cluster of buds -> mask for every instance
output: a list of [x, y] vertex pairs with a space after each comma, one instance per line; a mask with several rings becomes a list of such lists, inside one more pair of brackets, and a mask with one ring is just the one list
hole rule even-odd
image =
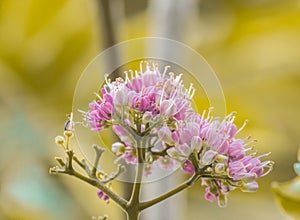
[[[103, 190], [109, 190], [111, 193], [111, 185], [112, 181], [118, 177], [121, 173], [125, 172], [125, 167], [120, 165], [119, 164], [116, 171], [108, 174], [101, 169], [98, 165], [102, 155], [105, 150], [97, 145], [93, 145], [96, 155], [93, 166], [90, 166], [85, 159], [79, 160], [70, 146], [70, 140], [74, 135], [72, 130], [74, 126], [74, 122], [72, 120], [72, 113], [68, 116], [69, 120], [66, 122], [64, 130], [64, 136], [57, 136], [55, 139], [55, 143], [59, 146], [61, 146], [67, 155], [67, 157], [65, 160], [60, 157], [55, 157], [55, 158], [59, 165], [54, 167], [50, 168], [49, 173], [54, 174], [62, 173], [71, 175], [75, 176], [80, 179], [89, 183], [90, 184], [99, 188], [98, 193], [97, 191], [98, 198], [108, 203], [110, 198]], [[74, 169], [73, 162], [74, 162], [85, 171], [86, 177]], [[108, 219], [106, 217], [102, 219]]]
[[[123, 78], [119, 77], [112, 81], [106, 75], [106, 83], [96, 95], [97, 98], [90, 103], [88, 111], [81, 113], [92, 131], [99, 132], [110, 126], [121, 141], [112, 144], [112, 150], [119, 159], [131, 164], [138, 164], [137, 151], [139, 147], [143, 148], [144, 175], [150, 175], [155, 163], [163, 169], [172, 170], [180, 166], [182, 171], [190, 175], [198, 175], [202, 180], [202, 184], [206, 186], [206, 193], [205, 198], [210, 201], [217, 200], [220, 206], [226, 206], [226, 194], [235, 188], [239, 188], [244, 191], [255, 191], [258, 187], [256, 179], [265, 175], [271, 171], [273, 162], [260, 160], [268, 153], [257, 157], [252, 148], [253, 141], [248, 138], [242, 139], [235, 137], [243, 128], [245, 124], [239, 130], [234, 123], [235, 113], [231, 113], [222, 120], [212, 116], [211, 110], [199, 114], [190, 106], [195, 90], [192, 83], [187, 90], [183, 85], [182, 75], [176, 75], [169, 71], [169, 67], [165, 67], [164, 71], [160, 72], [156, 64], [141, 63], [140, 71], [126, 71]], [[137, 139], [142, 140], [143, 146], [138, 146]]]

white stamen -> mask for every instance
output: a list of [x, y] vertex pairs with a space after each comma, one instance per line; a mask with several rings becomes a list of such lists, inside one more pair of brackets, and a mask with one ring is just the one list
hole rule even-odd
[[83, 116], [89, 115], [87, 114], [89, 113], [82, 110], [78, 109], [78, 113], [79, 112], [83, 114]]
[[246, 125], [248, 122], [248, 120], [245, 120], [245, 121], [241, 127], [239, 127], [241, 128], [237, 130], [236, 134], [238, 134], [242, 129], [243, 131], [243, 129]]
[[192, 82], [189, 87], [188, 91], [189, 95], [191, 91], [193, 87], [193, 86]]
[[102, 97], [97, 93], [95, 91], [94, 93], [97, 97], [99, 100], [103, 101]]
[[196, 90], [193, 88], [192, 92], [190, 96], [191, 100], [192, 99], [194, 95]]
[[[145, 61], [141, 61], [140, 64], [140, 72], [142, 75], [143, 71], [143, 62]], [[136, 77], [138, 77], [137, 73], [136, 72]]]
[[[134, 78], [133, 73], [135, 72], [132, 71], [128, 71], [130, 72], [130, 76], [132, 80]], [[136, 72], [137, 72], [137, 71], [136, 70]]]
[[128, 76], [128, 72], [126, 71], [124, 71], [125, 77], [125, 83], [128, 83], [130, 80]]
[[[264, 154], [257, 157], [258, 159], [269, 156], [271, 153], [271, 152]], [[270, 162], [270, 161], [269, 160], [269, 162]]]
[[243, 145], [244, 147], [248, 146], [253, 143], [257, 142], [257, 140], [255, 139], [253, 140], [252, 140], [248, 142]]
[[170, 67], [171, 66], [165, 66], [164, 71], [162, 75], [163, 78], [165, 78], [165, 75]]
[[[135, 69], [135, 78], [138, 78], [139, 76], [138, 70], [137, 72]], [[134, 78], [133, 76], [132, 78]], [[141, 73], [142, 75], [142, 72]]]
[[183, 74], [179, 74], [179, 75], [175, 77], [175, 81], [177, 85], [178, 85]]
[[[250, 151], [254, 149], [253, 145], [252, 147], [246, 148], [245, 151], [246, 152]], [[255, 152], [255, 154], [256, 154], [256, 153]]]
[[251, 135], [250, 135], [246, 137], [242, 140], [246, 141], [250, 139], [251, 139]]
[[164, 92], [165, 94], [166, 82], [163, 86], [162, 93], [161, 95], [159, 104], [161, 105], [161, 104], [163, 100]]
[[93, 102], [100, 108], [102, 108], [102, 104], [101, 106], [98, 102], [94, 101]]
[[109, 76], [109, 74], [105, 73], [104, 75], [105, 81], [107, 85], [110, 85], [110, 79], [108, 78]]

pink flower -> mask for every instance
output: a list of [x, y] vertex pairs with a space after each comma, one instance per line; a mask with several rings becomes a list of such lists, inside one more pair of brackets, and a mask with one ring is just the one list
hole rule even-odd
[[111, 96], [104, 91], [102, 91], [103, 96], [103, 100], [94, 101], [89, 104], [89, 112], [84, 113], [89, 125], [93, 131], [98, 132], [102, 130], [103, 130], [103, 122], [111, 119], [114, 112], [113, 100]]
[[[270, 172], [273, 162], [260, 160], [264, 155], [256, 157], [254, 153], [248, 153], [252, 148], [246, 148], [252, 141], [245, 143], [246, 139], [237, 138], [237, 134], [244, 128], [245, 124], [238, 129], [234, 123], [235, 113], [231, 113], [223, 119], [212, 117], [212, 108], [200, 115], [191, 108], [191, 101], [195, 92], [193, 85], [188, 88], [184, 87], [182, 76], [169, 72], [167, 66], [161, 74], [157, 66], [143, 62], [139, 72], [125, 72], [125, 77], [119, 77], [112, 81], [106, 77], [106, 83], [100, 91], [103, 96], [97, 95], [98, 99], [91, 102], [88, 111], [83, 114], [91, 130], [98, 132], [110, 126], [121, 141], [112, 145], [112, 151], [118, 156], [117, 160], [123, 160], [129, 164], [137, 164], [137, 148], [138, 138], [142, 139], [146, 149], [145, 158], [144, 175], [151, 175], [154, 168], [153, 164], [157, 163], [163, 169], [171, 170], [176, 168], [176, 163], [181, 161], [182, 171], [190, 175], [196, 175], [205, 174], [205, 178], [202, 177], [202, 181], [206, 188], [205, 198], [210, 201], [217, 200], [220, 206], [225, 206], [227, 201], [226, 193], [239, 187], [244, 191], [255, 191], [258, 187], [256, 180]], [[103, 194], [99, 193], [99, 197], [104, 198]]]

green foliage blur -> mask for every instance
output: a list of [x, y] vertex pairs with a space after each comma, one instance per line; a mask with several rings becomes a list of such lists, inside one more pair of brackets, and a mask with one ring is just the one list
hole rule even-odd
[[[182, 206], [188, 219], [271, 219], [275, 220], [284, 219], [275, 202], [269, 186], [272, 181], [287, 181], [295, 176], [292, 166], [295, 161], [300, 142], [300, 0], [294, 0], [218, 0], [214, 1], [206, 0], [143, 1], [131, 0], [52, 0], [0, 0], [0, 174], [0, 219], [8, 220], [63, 219], [90, 219], [94, 216], [106, 214], [110, 206], [112, 219], [118, 219], [121, 214], [113, 204], [106, 205], [97, 198], [95, 189], [67, 176], [48, 176], [48, 168], [55, 163], [54, 156], [63, 154], [54, 142], [54, 137], [61, 134], [66, 116], [71, 110], [73, 93], [76, 83], [84, 69], [93, 58], [107, 47], [124, 40], [147, 36], [166, 37], [185, 43], [202, 54], [215, 71], [223, 88], [228, 112], [238, 111], [236, 122], [240, 127], [247, 118], [249, 123], [241, 134], [245, 137], [249, 134], [260, 141], [255, 146], [260, 153], [272, 152], [270, 158], [276, 162], [272, 175], [259, 180], [261, 187], [257, 193], [249, 194], [234, 192], [229, 198], [228, 209], [219, 209], [216, 204], [211, 204], [204, 200], [200, 184], [192, 188], [187, 194], [187, 200]], [[99, 1], [109, 2], [107, 8]]]

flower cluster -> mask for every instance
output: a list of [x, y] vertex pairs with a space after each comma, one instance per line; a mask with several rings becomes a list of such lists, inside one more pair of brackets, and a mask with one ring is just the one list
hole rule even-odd
[[[191, 106], [191, 101], [195, 92], [193, 85], [186, 89], [183, 84], [182, 75], [176, 75], [169, 71], [169, 67], [165, 67], [164, 71], [161, 73], [156, 65], [142, 62], [140, 72], [128, 70], [123, 78], [119, 77], [113, 81], [106, 77], [106, 84], [97, 94], [97, 99], [91, 102], [88, 111], [82, 113], [92, 131], [99, 132], [110, 125], [121, 141], [112, 144], [112, 151], [118, 156], [118, 160], [122, 159], [131, 164], [138, 164], [137, 151], [140, 146], [144, 149], [144, 175], [151, 175], [153, 164], [157, 163], [162, 169], [172, 170], [180, 166], [184, 172], [190, 175], [198, 175], [206, 187], [206, 193], [205, 198], [210, 201], [216, 199], [221, 207], [226, 204], [226, 193], [238, 187], [245, 191], [255, 191], [258, 187], [256, 179], [267, 174], [272, 169], [272, 161], [260, 161], [263, 156], [255, 156], [250, 145], [255, 141], [235, 137], [244, 126], [238, 129], [234, 123], [235, 114], [231, 113], [222, 120], [213, 117], [210, 110], [201, 114], [196, 113]], [[136, 144], [141, 142], [143, 146]]]

